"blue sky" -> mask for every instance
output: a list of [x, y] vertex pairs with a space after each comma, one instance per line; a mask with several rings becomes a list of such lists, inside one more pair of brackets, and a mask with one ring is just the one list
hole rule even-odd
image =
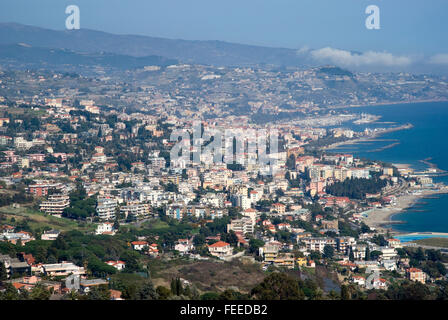
[[[223, 1], [209, 0], [22, 0], [0, 0], [0, 22], [16, 22], [62, 30], [65, 26], [65, 7], [70, 4], [79, 5], [81, 12], [81, 27], [123, 34], [139, 34], [172, 38], [203, 40], [221, 40], [233, 42], [294, 48], [306, 46], [313, 48], [329, 47], [363, 51], [370, 50], [391, 52], [395, 54], [429, 54], [448, 53], [448, 43], [446, 39], [448, 28], [448, 1], [444, 0], [316, 0], [227, 0]], [[377, 5], [381, 11], [381, 30], [366, 30], [364, 23], [367, 16], [364, 11], [371, 4]]]
[[[0, 22], [14, 22], [60, 30], [64, 29], [66, 17], [65, 10], [68, 5], [78, 5], [81, 13], [81, 28], [99, 30], [117, 34], [135, 34], [189, 40], [219, 40], [239, 43], [299, 49], [300, 54], [306, 55], [319, 64], [329, 63], [349, 68], [366, 68], [373, 71], [384, 70], [448, 73], [448, 18], [448, 0], [246, 0], [86, 0], [0, 0]], [[370, 5], [377, 5], [380, 10], [381, 30], [369, 30], [365, 27], [366, 9]]]

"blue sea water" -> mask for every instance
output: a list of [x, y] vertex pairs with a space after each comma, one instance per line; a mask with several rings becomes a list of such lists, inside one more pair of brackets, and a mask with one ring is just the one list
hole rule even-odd
[[448, 238], [448, 236], [444, 235], [430, 235], [420, 234], [416, 235], [413, 234], [409, 235], [397, 235], [393, 237], [399, 240], [403, 243], [407, 242], [411, 242], [417, 240], [425, 239], [430, 238]]
[[[397, 125], [410, 123], [415, 127], [411, 129], [392, 132], [383, 135], [372, 141], [351, 145], [342, 146], [334, 151], [352, 153], [356, 156], [393, 163], [409, 164], [416, 169], [424, 169], [428, 167], [419, 160], [431, 158], [430, 162], [437, 165], [441, 169], [448, 171], [448, 102], [436, 102], [434, 103], [426, 103], [391, 105], [357, 108], [353, 111], [378, 115], [382, 117], [378, 122], [392, 122]], [[392, 220], [406, 222], [403, 224], [396, 224], [392, 226], [395, 230], [405, 232], [448, 232], [448, 195], [444, 194], [420, 199], [413, 208], [393, 216]], [[368, 128], [390, 126], [390, 124], [375, 124], [352, 125], [352, 128], [358, 131]], [[434, 181], [448, 183], [448, 177], [439, 177]], [[391, 148], [381, 149], [392, 145]]]

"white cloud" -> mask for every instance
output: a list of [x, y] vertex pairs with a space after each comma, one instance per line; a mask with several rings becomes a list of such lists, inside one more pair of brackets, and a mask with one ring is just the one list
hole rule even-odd
[[310, 48], [306, 45], [301, 48], [297, 50], [297, 54], [300, 55], [308, 53], [310, 50]]
[[329, 47], [311, 51], [311, 55], [314, 60], [325, 61], [346, 67], [353, 66], [359, 67], [360, 66], [372, 66], [376, 65], [381, 66], [406, 66], [412, 63], [412, 59], [405, 56], [394, 56], [393, 54], [386, 52], [379, 52], [369, 51], [359, 54], [355, 54], [345, 50], [336, 49]]
[[448, 64], [448, 54], [436, 54], [430, 58], [429, 63], [434, 64]]

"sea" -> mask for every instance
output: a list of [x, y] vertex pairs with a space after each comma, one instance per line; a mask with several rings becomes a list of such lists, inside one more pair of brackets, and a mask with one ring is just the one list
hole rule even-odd
[[[386, 133], [370, 141], [347, 145], [331, 150], [335, 152], [351, 153], [358, 157], [398, 164], [408, 164], [416, 170], [424, 170], [428, 168], [428, 164], [421, 161], [428, 161], [443, 170], [448, 170], [448, 102], [426, 102], [424, 103], [400, 104], [351, 108], [350, 112], [371, 114], [381, 116], [375, 123], [361, 124], [352, 124], [346, 126], [358, 131], [368, 128], [397, 126], [410, 123], [414, 126], [410, 129]], [[410, 208], [391, 217], [391, 221], [400, 221], [404, 223], [390, 225], [394, 230], [405, 233], [410, 232], [435, 232], [448, 233], [448, 194], [442, 194], [420, 199]], [[434, 182], [443, 182], [448, 185], [448, 176], [434, 178]]]

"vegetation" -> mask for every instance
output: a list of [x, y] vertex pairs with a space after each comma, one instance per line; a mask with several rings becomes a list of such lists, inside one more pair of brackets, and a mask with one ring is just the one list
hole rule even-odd
[[353, 178], [347, 179], [342, 182], [337, 182], [329, 186], [327, 186], [326, 191], [331, 194], [335, 196], [341, 196], [348, 197], [352, 199], [365, 199], [366, 194], [369, 193], [374, 194], [379, 192], [387, 185], [387, 181], [374, 177], [372, 179], [358, 178]]

